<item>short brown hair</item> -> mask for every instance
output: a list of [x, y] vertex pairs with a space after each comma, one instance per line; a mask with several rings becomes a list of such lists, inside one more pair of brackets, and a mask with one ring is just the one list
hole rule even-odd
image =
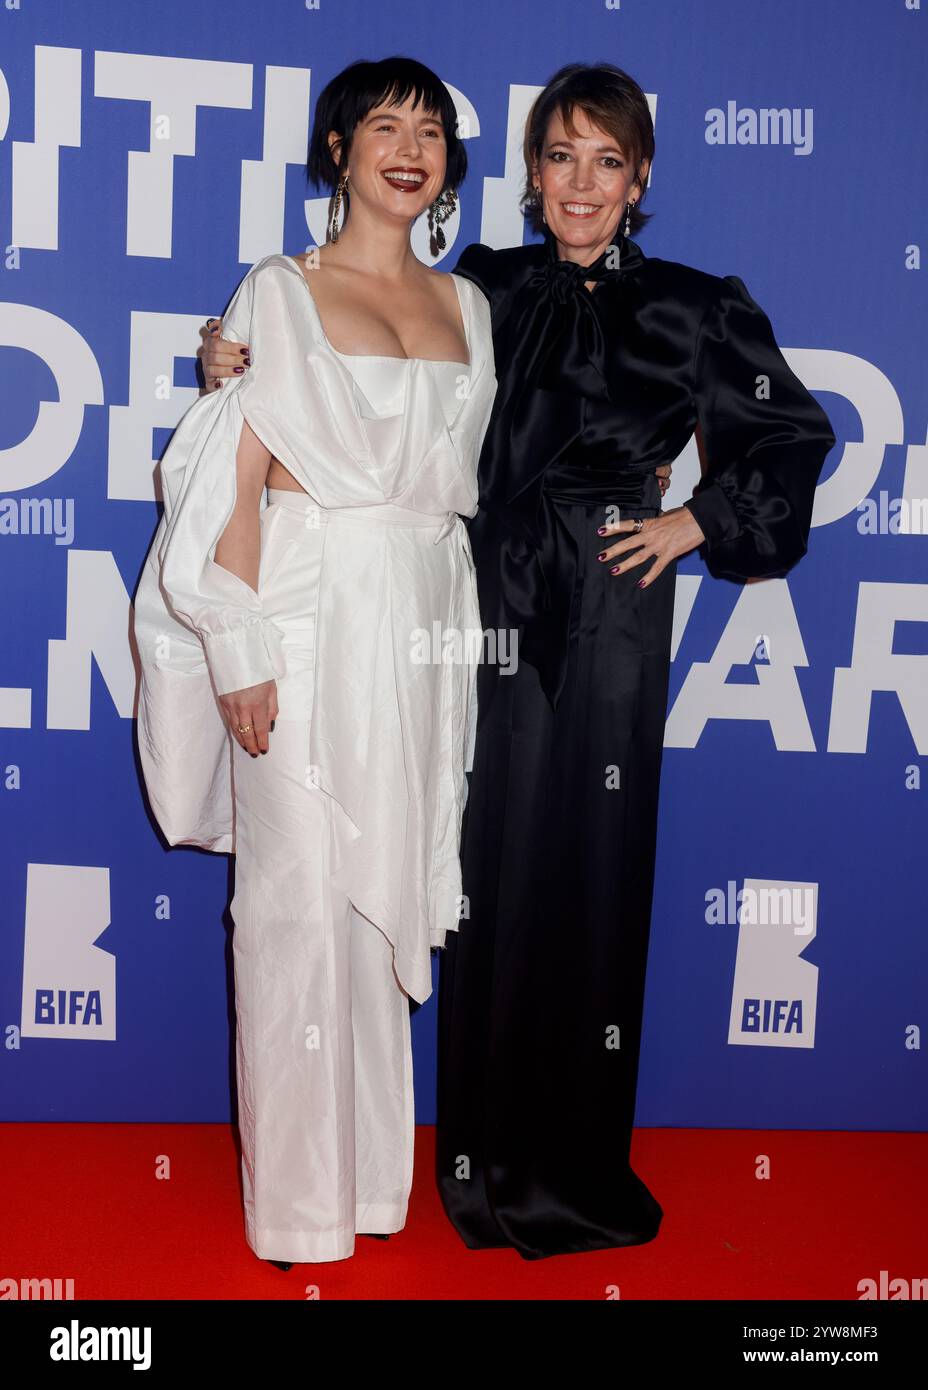
[[526, 123], [523, 150], [527, 175], [521, 205], [534, 231], [541, 231], [544, 227], [541, 205], [535, 202], [531, 166], [539, 160], [551, 117], [559, 113], [569, 134], [575, 134], [571, 112], [579, 107], [593, 123], [612, 136], [633, 162], [641, 193], [630, 214], [630, 229], [633, 234], [643, 228], [652, 216], [639, 210], [646, 188], [637, 175], [643, 159], [653, 160], [655, 145], [653, 123], [645, 94], [632, 77], [612, 64], [568, 64], [555, 73], [535, 100]]

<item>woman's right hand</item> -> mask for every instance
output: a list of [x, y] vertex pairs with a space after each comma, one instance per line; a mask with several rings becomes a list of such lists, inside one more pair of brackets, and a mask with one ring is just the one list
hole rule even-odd
[[223, 380], [235, 375], [241, 375], [251, 366], [250, 355], [247, 345], [226, 340], [221, 337], [222, 320], [210, 318], [201, 331], [202, 345], [197, 354], [201, 359], [207, 390], [214, 390], [222, 386]]
[[219, 704], [234, 739], [253, 756], [268, 752], [270, 726], [279, 714], [276, 681], [272, 679], [257, 685], [219, 696]]

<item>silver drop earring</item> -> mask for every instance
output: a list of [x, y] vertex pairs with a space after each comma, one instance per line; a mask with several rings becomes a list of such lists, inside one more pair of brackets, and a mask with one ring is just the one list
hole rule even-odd
[[430, 248], [433, 258], [437, 256], [440, 250], [445, 250], [446, 240], [441, 224], [452, 215], [457, 205], [457, 196], [454, 188], [448, 188], [430, 205], [427, 218], [430, 235]]
[[348, 180], [347, 174], [339, 180], [336, 188], [328, 231], [330, 241], [334, 243], [338, 240], [339, 234], [347, 217], [347, 207], [339, 225], [339, 213], [342, 206], [343, 198], [347, 206]]

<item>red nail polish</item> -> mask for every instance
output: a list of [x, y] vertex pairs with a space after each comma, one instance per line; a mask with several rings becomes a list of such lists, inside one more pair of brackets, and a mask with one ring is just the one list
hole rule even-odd
[[597, 533], [597, 534], [602, 535], [606, 534], [606, 527], [599, 527]]
[[644, 587], [645, 585], [645, 580], [641, 579], [643, 580], [638, 581], [638, 587]]
[[248, 354], [249, 350], [248, 348], [242, 348], [240, 351], [240, 355], [244, 356]]
[[605, 552], [601, 552], [597, 557], [599, 561], [602, 561], [606, 559], [606, 554]]
[[242, 366], [238, 366], [233, 369], [233, 372], [237, 374], [244, 372], [245, 368]]
[[618, 574], [619, 572], [619, 568], [618, 566], [614, 566], [611, 570], [610, 572], [614, 575]]

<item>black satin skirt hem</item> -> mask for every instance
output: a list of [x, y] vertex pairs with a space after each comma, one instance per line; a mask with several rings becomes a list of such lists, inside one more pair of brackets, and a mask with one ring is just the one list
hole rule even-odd
[[524, 1260], [530, 1262], [562, 1255], [594, 1253], [601, 1250], [631, 1247], [650, 1243], [659, 1236], [663, 1217], [663, 1210], [652, 1196], [651, 1201], [657, 1213], [652, 1219], [631, 1230], [592, 1233], [585, 1238], [578, 1235], [576, 1227], [566, 1229], [561, 1236], [546, 1243], [527, 1245], [516, 1239], [506, 1239], [499, 1230], [495, 1239], [474, 1234], [467, 1211], [458, 1209], [448, 1196], [442, 1174], [438, 1176], [438, 1185], [444, 1211], [466, 1247], [471, 1250], [512, 1249]]

